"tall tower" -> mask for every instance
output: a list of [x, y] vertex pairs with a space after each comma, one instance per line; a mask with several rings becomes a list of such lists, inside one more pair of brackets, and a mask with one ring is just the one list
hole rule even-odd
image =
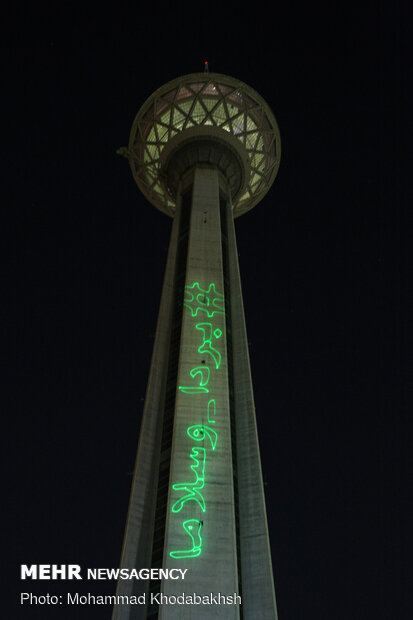
[[[266, 103], [253, 89], [233, 78], [215, 73], [197, 73], [180, 77], [159, 88], [143, 105], [133, 123], [128, 147], [120, 150], [128, 158], [135, 181], [152, 205], [174, 218], [132, 488], [121, 563], [124, 568], [173, 568], [188, 569], [184, 580], [119, 580], [117, 595], [146, 595], [147, 605], [116, 605], [112, 620], [209, 618], [273, 620], [277, 617], [251, 377], [233, 219], [249, 210], [261, 200], [274, 181], [280, 162], [280, 138], [276, 120]], [[199, 605], [159, 604], [151, 595], [159, 593], [168, 597], [184, 594], [242, 596], [242, 604]]]

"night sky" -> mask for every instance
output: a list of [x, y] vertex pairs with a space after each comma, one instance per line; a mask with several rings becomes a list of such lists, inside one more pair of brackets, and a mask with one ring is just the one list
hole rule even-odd
[[2, 380], [5, 498], [3, 511], [9, 519], [2, 532], [7, 548], [2, 567], [8, 584], [2, 603], [8, 619], [110, 620], [111, 607], [19, 607], [19, 591], [59, 593], [72, 591], [113, 594], [116, 582], [19, 582], [19, 564], [77, 564], [88, 567], [118, 567], [172, 220], [150, 205], [136, 187], [126, 160], [115, 152], [128, 141], [131, 124], [140, 106], [155, 89], [177, 76], [202, 70], [206, 58], [212, 71], [234, 76], [257, 90], [272, 108], [281, 130], [282, 152], [279, 174], [265, 199], [236, 223], [279, 616], [281, 620], [405, 620], [413, 618], [407, 579], [412, 576], [407, 550], [407, 458], [411, 449], [408, 419], [413, 400], [408, 392], [408, 277], [411, 272], [408, 171], [413, 163], [406, 136], [409, 128], [407, 78], [411, 49], [407, 25], [412, 10], [407, 1], [369, 1], [357, 3], [251, 3], [250, 10], [233, 3], [87, 3], [82, 7], [69, 2], [23, 3], [6, 15], [3, 39], [3, 104], [3, 154], [6, 196], [2, 214], [3, 330]]

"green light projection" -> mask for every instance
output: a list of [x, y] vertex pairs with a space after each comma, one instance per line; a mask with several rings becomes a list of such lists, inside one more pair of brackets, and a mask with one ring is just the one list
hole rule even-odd
[[205, 448], [199, 447], [193, 447], [190, 456], [194, 463], [191, 468], [195, 475], [195, 481], [175, 484], [171, 485], [173, 489], [179, 491], [185, 491], [186, 495], [175, 502], [172, 507], [172, 512], [177, 513], [181, 511], [185, 503], [192, 500], [197, 502], [202, 511], [205, 512], [205, 500], [203, 496], [200, 492], [200, 489], [203, 489], [205, 482], [205, 471], [206, 453]]
[[199, 366], [190, 370], [189, 374], [194, 379], [196, 375], [200, 375], [199, 386], [178, 386], [178, 389], [185, 393], [189, 394], [204, 393], [208, 393], [209, 389], [204, 386], [208, 385], [210, 376], [210, 372], [209, 367], [205, 366]]
[[176, 559], [191, 558], [199, 556], [202, 550], [202, 545], [203, 541], [201, 536], [202, 522], [196, 519], [188, 519], [182, 523], [183, 528], [190, 537], [192, 542], [192, 547], [187, 550], [179, 550], [170, 552], [170, 556]]
[[215, 399], [211, 399], [208, 403], [208, 409], [207, 418], [209, 423], [211, 423], [215, 424], [215, 419], [212, 420], [211, 417], [212, 414], [214, 417], [215, 418], [216, 407], [216, 403]]
[[[210, 319], [216, 314], [225, 315], [224, 300], [224, 295], [216, 291], [214, 282], [210, 284], [208, 289], [202, 289], [197, 281], [191, 285], [185, 286], [185, 290], [184, 305], [190, 309], [192, 317], [196, 317], [199, 312], [205, 312]], [[197, 294], [196, 291], [200, 291]]]
[[[201, 554], [203, 541], [201, 535], [203, 522], [194, 517], [193, 510], [205, 513], [207, 509], [207, 505], [204, 495], [207, 448], [214, 452], [218, 443], [218, 432], [211, 426], [202, 423], [198, 423], [187, 426], [186, 433], [189, 438], [196, 442], [203, 442], [203, 446], [193, 446], [189, 455], [191, 462], [190, 468], [194, 475], [194, 479], [190, 482], [180, 482], [172, 484], [172, 494], [179, 492], [180, 496], [172, 503], [171, 512], [176, 515], [183, 510], [192, 512], [191, 518], [182, 521], [181, 525], [190, 538], [192, 545], [191, 549], [170, 551], [170, 556], [175, 559], [196, 557]], [[190, 312], [192, 318], [199, 318], [203, 312], [208, 318], [221, 321], [225, 314], [224, 295], [216, 291], [214, 283], [210, 283], [207, 288], [203, 289], [197, 281], [185, 287], [185, 293], [184, 304]], [[221, 328], [208, 321], [194, 324], [195, 329], [202, 333], [202, 343], [196, 348], [196, 353], [202, 356], [209, 355], [214, 361], [212, 369], [218, 372], [221, 366], [222, 355], [218, 348], [218, 341], [224, 333]], [[210, 392], [211, 371], [207, 365], [193, 367], [188, 373], [199, 385], [179, 385], [178, 389], [187, 396], [196, 395], [202, 395]], [[217, 407], [215, 398], [210, 398], [206, 404], [206, 416], [208, 424], [212, 425], [217, 423], [216, 415]], [[203, 414], [202, 421], [206, 418]]]
[[198, 351], [201, 355], [206, 354], [210, 355], [214, 360], [216, 369], [220, 369], [219, 368], [221, 361], [221, 353], [216, 349], [212, 345], [212, 339], [213, 333], [216, 338], [218, 337], [215, 336], [215, 332], [220, 332], [219, 338], [222, 334], [221, 330], [212, 330], [212, 323], [206, 322], [195, 324], [196, 329], [203, 332], [203, 343], [199, 346]]
[[197, 441], [204, 441], [205, 437], [208, 437], [211, 443], [212, 450], [214, 451], [216, 446], [218, 436], [215, 430], [211, 428], [204, 425], [199, 424], [188, 427], [187, 432], [188, 436]]

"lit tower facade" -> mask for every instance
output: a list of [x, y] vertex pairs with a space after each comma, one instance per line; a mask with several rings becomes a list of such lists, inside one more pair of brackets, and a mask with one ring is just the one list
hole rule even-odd
[[[128, 158], [137, 186], [154, 206], [174, 218], [130, 500], [121, 564], [125, 568], [188, 568], [184, 581], [153, 581], [119, 580], [117, 595], [147, 595], [146, 606], [115, 605], [112, 620], [209, 618], [274, 620], [277, 616], [250, 367], [233, 219], [257, 205], [273, 183], [280, 163], [280, 139], [276, 120], [266, 103], [253, 89], [231, 77], [205, 72], [183, 76], [168, 83], [151, 95], [137, 114], [131, 130], [129, 146], [120, 150]], [[167, 596], [184, 594], [242, 596], [242, 605], [150, 605], [151, 594], [159, 592]]]

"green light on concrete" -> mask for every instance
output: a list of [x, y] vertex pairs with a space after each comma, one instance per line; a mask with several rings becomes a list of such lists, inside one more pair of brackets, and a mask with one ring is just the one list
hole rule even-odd
[[195, 501], [203, 512], [206, 510], [205, 500], [200, 490], [203, 489], [205, 482], [205, 472], [206, 452], [205, 448], [199, 447], [193, 447], [190, 457], [194, 462], [191, 468], [195, 475], [195, 481], [191, 482], [177, 483], [172, 485], [173, 490], [178, 491], [184, 491], [186, 494], [175, 502], [171, 509], [173, 513], [177, 513], [181, 511], [185, 503], [189, 501]]
[[[205, 485], [206, 447], [193, 447], [189, 457], [192, 461], [191, 469], [195, 479], [191, 482], [176, 483], [172, 485], [172, 492], [179, 492], [180, 496], [172, 505], [171, 512], [175, 514], [180, 513], [188, 502], [195, 502], [200, 510], [205, 514], [206, 504], [202, 491]], [[197, 281], [185, 287], [184, 305], [190, 310], [192, 317], [203, 318], [212, 318], [216, 315], [225, 316], [224, 295], [216, 291], [214, 283], [210, 283], [207, 289], [203, 289]], [[219, 370], [222, 359], [222, 353], [213, 346], [223, 336], [223, 331], [219, 327], [214, 328], [212, 322], [203, 321], [195, 324], [195, 328], [202, 333], [202, 341], [196, 350], [201, 356], [210, 355], [214, 361], [215, 369]], [[201, 532], [202, 522], [196, 519], [189, 519], [181, 523], [184, 529], [191, 539], [192, 545], [191, 549], [171, 551], [170, 556], [175, 559], [196, 557], [200, 555], [202, 550], [202, 541]], [[191, 378], [200, 384], [193, 386], [183, 385], [177, 386], [179, 390], [186, 394], [193, 395], [209, 392], [210, 368], [205, 365], [193, 367], [189, 372]], [[200, 442], [209, 441], [210, 448], [215, 451], [218, 440], [218, 433], [210, 426], [202, 424], [195, 424], [187, 427], [187, 434], [193, 441]], [[213, 397], [207, 404], [207, 420], [211, 425], [216, 423], [216, 402]]]
[[196, 317], [199, 312], [205, 312], [210, 319], [216, 314], [224, 315], [225, 313], [224, 295], [216, 291], [214, 283], [210, 283], [208, 289], [202, 289], [197, 281], [190, 285], [185, 285], [185, 291], [184, 304], [191, 312], [192, 317]]
[[[202, 344], [198, 347], [198, 351], [201, 355], [206, 354], [210, 355], [214, 360], [216, 369], [219, 369], [221, 362], [221, 353], [216, 349], [212, 345], [212, 337], [213, 333], [212, 324], [208, 322], [204, 322], [196, 324], [196, 329], [203, 332], [203, 340]], [[220, 330], [214, 330], [217, 331], [222, 331]]]
[[199, 386], [178, 386], [178, 389], [187, 394], [208, 393], [209, 389], [204, 386], [208, 385], [210, 375], [210, 371], [208, 366], [198, 366], [190, 370], [189, 374], [194, 380], [197, 375], [200, 375]]
[[204, 441], [205, 437], [208, 437], [211, 443], [212, 450], [214, 451], [217, 443], [217, 435], [216, 431], [209, 427], [201, 424], [188, 427], [187, 433], [190, 437], [196, 441]]
[[190, 538], [192, 543], [192, 548], [185, 550], [178, 550], [170, 552], [170, 556], [176, 559], [191, 558], [199, 556], [202, 550], [202, 546], [203, 542], [201, 534], [202, 522], [196, 519], [188, 519], [182, 523], [183, 528]]
[[212, 415], [215, 418], [216, 408], [216, 403], [215, 399], [211, 399], [208, 403], [208, 409], [207, 418], [209, 423], [211, 423], [215, 424], [215, 419], [212, 419], [211, 418]]

